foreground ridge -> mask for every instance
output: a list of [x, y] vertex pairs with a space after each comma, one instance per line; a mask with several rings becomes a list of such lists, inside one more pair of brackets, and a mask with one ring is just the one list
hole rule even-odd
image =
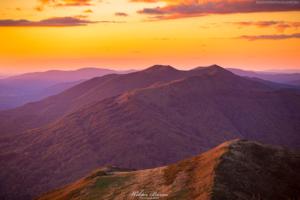
[[300, 152], [294, 149], [278, 146], [271, 145], [260, 142], [248, 140], [234, 140], [224, 143], [213, 149], [200, 155], [184, 160], [172, 165], [151, 169], [134, 171], [134, 169], [113, 167], [106, 167], [93, 171], [87, 176], [75, 182], [57, 189], [48, 192], [34, 199], [36, 200], [53, 199], [139, 199], [141, 197], [152, 197], [158, 199], [196, 199], [200, 200], [207, 199], [296, 199], [300, 196], [300, 185], [298, 184], [300, 180]]

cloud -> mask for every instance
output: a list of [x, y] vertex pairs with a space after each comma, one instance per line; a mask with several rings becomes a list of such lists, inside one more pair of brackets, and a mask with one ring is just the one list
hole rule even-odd
[[115, 16], [121, 16], [125, 17], [130, 16], [126, 13], [122, 12], [117, 12], [116, 11]]
[[126, 21], [99, 21], [99, 23], [126, 23]]
[[93, 0], [36, 0], [42, 4], [40, 5], [46, 5], [56, 7], [74, 6], [92, 6], [95, 4], [92, 4]]
[[36, 6], [34, 9], [37, 11], [43, 11], [44, 7], [43, 9], [43, 6]]
[[291, 26], [287, 24], [283, 23], [285, 22], [282, 23], [283, 22], [279, 23], [278, 24], [275, 28], [278, 30], [276, 31], [283, 33], [286, 28], [291, 28]]
[[82, 11], [85, 13], [92, 13], [94, 12], [90, 9]]
[[88, 18], [90, 16], [86, 15], [75, 15], [74, 18]]
[[278, 32], [282, 32], [283, 33], [286, 28], [295, 28], [297, 30], [298, 27], [300, 27], [300, 22], [281, 22], [274, 28], [276, 28]]
[[232, 24], [240, 26], [248, 26], [252, 25], [253, 26], [257, 26], [261, 28], [272, 27], [273, 27], [278, 30], [276, 31], [279, 32], [283, 33], [286, 28], [296, 28], [296, 29], [300, 26], [300, 22], [294, 22], [276, 21], [261, 21], [257, 22], [225, 22], [228, 24]]
[[15, 10], [20, 11], [21, 11], [21, 9], [17, 7]]
[[137, 2], [150, 3], [156, 3], [160, 1], [157, 0], [130, 0], [130, 2]]
[[265, 35], [253, 36], [249, 36], [245, 35], [234, 38], [232, 39], [245, 39], [250, 41], [261, 40], [279, 40], [295, 38], [300, 39], [300, 33], [294, 33], [296, 34], [286, 35]]
[[163, 10], [159, 7], [155, 7], [157, 8], [145, 8], [142, 10], [137, 11], [137, 13], [142, 14], [148, 14], [153, 15], [153, 14], [155, 15], [168, 14], [168, 12]]
[[211, 27], [207, 26], [199, 26], [199, 28], [205, 29], [209, 29]]
[[268, 27], [273, 25], [278, 24], [278, 22], [272, 21], [259, 21], [261, 22], [257, 22], [253, 24], [255, 25], [262, 28]]
[[[223, 14], [246, 13], [269, 12], [297, 11], [300, 11], [300, 4], [261, 4], [254, 0], [224, 0], [210, 1], [206, 0], [202, 1], [194, 0], [183, 0], [179, 2], [179, 1], [167, 1], [168, 5], [163, 7], [147, 8], [142, 9], [137, 11], [137, 13], [141, 14], [156, 15], [160, 15], [156, 20], [174, 19], [191, 17], [195, 17], [204, 16], [212, 14]], [[267, 24], [260, 24], [260, 26], [267, 26]], [[152, 19], [148, 21], [156, 21]]]
[[100, 23], [102, 22], [94, 21], [84, 20], [74, 17], [53, 17], [51, 18], [39, 21], [38, 22], [25, 20], [24, 19], [18, 20], [13, 20], [9, 19], [5, 20], [0, 20], [0, 27], [68, 27], [81, 26], [85, 26], [89, 24]]

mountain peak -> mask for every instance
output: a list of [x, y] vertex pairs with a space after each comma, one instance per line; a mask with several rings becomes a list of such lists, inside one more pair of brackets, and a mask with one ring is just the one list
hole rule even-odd
[[148, 68], [142, 71], [148, 73], [153, 73], [166, 72], [179, 71], [171, 66], [167, 65], [155, 65], [153, 66]]
[[208, 68], [215, 69], [225, 69], [221, 67], [218, 65], [214, 64], [210, 66], [208, 66]]
[[221, 71], [219, 70], [225, 71], [229, 71], [225, 69], [216, 64], [214, 64], [206, 67], [202, 67], [202, 66], [192, 69], [193, 70], [216, 70]]

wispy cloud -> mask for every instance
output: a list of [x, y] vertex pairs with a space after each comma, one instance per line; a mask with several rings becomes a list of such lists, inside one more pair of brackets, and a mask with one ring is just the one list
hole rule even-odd
[[75, 6], [92, 6], [96, 4], [93, 4], [94, 0], [36, 0], [39, 2], [43, 5], [46, 5], [56, 7]]
[[243, 35], [232, 39], [245, 39], [249, 41], [262, 40], [279, 40], [295, 38], [300, 39], [300, 33], [294, 33], [296, 34], [287, 35], [281, 34], [283, 35], [265, 35], [253, 36]]
[[43, 6], [37, 6], [33, 8], [37, 11], [43, 11], [44, 10]]
[[88, 18], [90, 16], [86, 15], [75, 15], [74, 18]]
[[10, 19], [4, 20], [0, 20], [0, 27], [68, 27], [81, 26], [85, 26], [89, 24], [102, 23], [124, 23], [123, 21], [119, 22], [115, 21], [92, 21], [80, 19], [80, 18], [84, 18], [86, 17], [81, 15], [79, 18], [79, 16], [71, 17], [54, 17], [47, 19], [39, 21], [30, 21], [22, 19], [20, 20], [14, 20]]
[[125, 17], [129, 16], [129, 14], [122, 12], [117, 12], [116, 11], [115, 16], [120, 16]]
[[82, 11], [85, 13], [92, 13], [94, 12], [90, 9]]
[[283, 33], [286, 28], [293, 28], [298, 29], [296, 28], [300, 27], [300, 22], [294, 22], [276, 21], [260, 21], [256, 22], [225, 22], [228, 24], [238, 25], [239, 27], [248, 26], [256, 26], [261, 28], [272, 27], [276, 29], [279, 32]]
[[[222, 0], [212, 1], [204, 0], [205, 1], [190, 0], [175, 1], [160, 0], [168, 2], [168, 5], [163, 7], [145, 8], [136, 12], [140, 14], [159, 15], [155, 18], [150, 18], [146, 21], [151, 21], [171, 19], [175, 19], [193, 17], [197, 17], [204, 16], [212, 14], [223, 14], [246, 13], [269, 12], [297, 11], [300, 11], [300, 4], [260, 4], [255, 0]], [[261, 24], [261, 26], [267, 26], [267, 24]], [[134, 2], [138, 1], [140, 0], [135, 0]]]

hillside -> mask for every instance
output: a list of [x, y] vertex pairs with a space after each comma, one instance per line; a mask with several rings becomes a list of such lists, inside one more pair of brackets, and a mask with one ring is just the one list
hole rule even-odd
[[250, 77], [245, 77], [243, 78], [247, 78], [251, 80], [259, 82], [274, 88], [279, 89], [300, 89], [300, 87], [293, 85], [281, 83], [278, 83], [274, 82], [261, 79], [255, 77], [249, 78]]
[[287, 84], [295, 85], [296, 86], [300, 87], [300, 79], [296, 80], [295, 80], [287, 82]]
[[[19, 134], [4, 136], [0, 137], [0, 182], [3, 189], [0, 193], [4, 196], [14, 196], [18, 190], [18, 199], [24, 199], [39, 195], [44, 192], [71, 183], [98, 168], [105, 166], [117, 166], [141, 169], [153, 168], [172, 164], [184, 159], [198, 155], [211, 149], [224, 142], [238, 138], [245, 138], [300, 149], [300, 96], [286, 91], [275, 91], [263, 84], [239, 77], [217, 66], [213, 66], [200, 71], [195, 75], [169, 82], [129, 91], [122, 94], [109, 97], [74, 112], [68, 114], [54, 123]], [[159, 67], [155, 71], [159, 71], [165, 67]], [[15, 185], [21, 185], [16, 190]], [[26, 181], [26, 186], [22, 185]]]
[[107, 74], [114, 74], [112, 73], [121, 74], [125, 74], [131, 72], [135, 70], [119, 71], [107, 69], [95, 68], [83, 68], [78, 70], [68, 71], [54, 70], [43, 72], [36, 72], [23, 74], [9, 77], [0, 81], [0, 82], [9, 86], [15, 87], [23, 90], [27, 92], [26, 95], [49, 87], [59, 83], [72, 82], [84, 79], [91, 79], [91, 78], [103, 76]]
[[33, 102], [38, 101], [50, 96], [55, 95], [62, 92], [67, 89], [72, 87], [83, 82], [85, 80], [80, 80], [78, 81], [62, 83], [57, 84], [44, 89], [43, 89], [31, 94], [14, 96], [0, 96], [0, 111], [2, 110], [6, 110], [18, 107], [30, 102]]
[[37, 102], [29, 103], [23, 106], [13, 109], [0, 112], [0, 135], [12, 134], [26, 131], [35, 128], [46, 125], [55, 121], [64, 115], [64, 114], [73, 109], [81, 108], [92, 103], [110, 96], [120, 94], [124, 92], [138, 88], [146, 87], [153, 84], [158, 84], [186, 77], [198, 73], [197, 71], [183, 71], [177, 70], [169, 66], [154, 66], [142, 71], [121, 75], [113, 74], [91, 79], [73, 87], [59, 94], [49, 97]]
[[0, 97], [5, 96], [11, 96], [22, 95], [22, 94], [24, 91], [20, 89], [9, 86], [4, 84], [0, 84]]
[[131, 171], [131, 169], [112, 167], [106, 167], [94, 171], [85, 177], [75, 182], [60, 188], [48, 192], [34, 199], [37, 200], [48, 200], [46, 199], [59, 200], [68, 199], [72, 200], [89, 199], [93, 200], [100, 199], [139, 199], [139, 196], [150, 197], [160, 197], [157, 199], [188, 199], [201, 200], [205, 199], [209, 200], [218, 199], [226, 200], [239, 199], [298, 199], [300, 195], [300, 185], [298, 184], [300, 180], [300, 151], [282, 147], [269, 145], [261, 142], [242, 140], [233, 140], [235, 141], [226, 142], [211, 150], [195, 157], [184, 160], [172, 165], [152, 169], [136, 171]]
[[300, 73], [287, 73], [269, 74], [264, 73], [249, 71], [242, 70], [240, 69], [228, 68], [226, 69], [237, 75], [241, 76], [254, 77], [265, 80], [280, 83], [284, 83], [291, 84], [286, 82], [297, 80], [299, 80], [300, 78]]

